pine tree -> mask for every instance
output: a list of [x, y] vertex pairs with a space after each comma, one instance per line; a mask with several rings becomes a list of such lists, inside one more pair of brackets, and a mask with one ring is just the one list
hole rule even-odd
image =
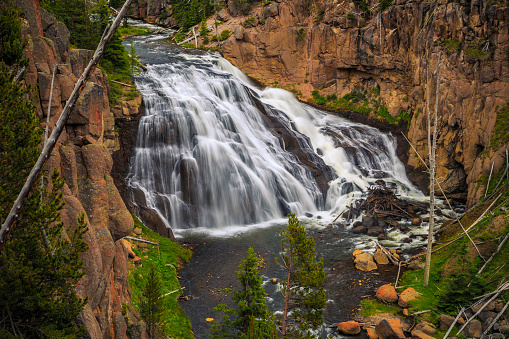
[[[87, 228], [83, 214], [79, 219], [76, 227], [65, 227], [60, 220], [60, 211], [63, 207], [62, 195], [60, 191], [64, 183], [55, 170], [52, 176], [52, 190], [35, 191], [29, 198], [15, 227], [12, 231], [5, 246], [0, 253], [0, 325], [0, 337], [5, 338], [19, 336], [27, 338], [74, 338], [84, 334], [83, 328], [77, 327], [77, 318], [88, 300], [77, 298], [75, 290], [79, 281], [84, 274], [79, 256], [88, 249], [88, 244], [82, 239]], [[50, 245], [46, 244], [41, 235], [43, 227]]]
[[[65, 227], [60, 220], [60, 211], [63, 207], [61, 188], [65, 184], [55, 171], [51, 179], [51, 190], [45, 189], [39, 192], [40, 184], [29, 197], [8, 239], [0, 253], [0, 338], [74, 338], [83, 334], [83, 330], [76, 325], [77, 318], [87, 301], [77, 297], [75, 291], [78, 282], [84, 274], [79, 256], [89, 247], [83, 240], [83, 236], [86, 231], [86, 224], [82, 215], [75, 228]], [[38, 156], [40, 150], [38, 146], [42, 139], [34, 104], [29, 99], [31, 91], [20, 84], [12, 82], [17, 66], [26, 65], [29, 60], [23, 59], [22, 49], [10, 48], [11, 53], [1, 54], [0, 65], [0, 174], [0, 222], [6, 217]], [[2, 36], [10, 38], [0, 40], [0, 51], [8, 51], [10, 46], [26, 46], [22, 39], [19, 17], [23, 14], [14, 6], [3, 7], [0, 17]], [[16, 15], [6, 15], [10, 12]]]
[[142, 299], [140, 305], [140, 313], [147, 326], [149, 337], [153, 339], [157, 338], [158, 329], [162, 325], [163, 317], [165, 310], [164, 300], [161, 292], [162, 286], [159, 275], [157, 273], [154, 267], [152, 266], [149, 272], [146, 283], [142, 292]]
[[5, 3], [0, 10], [0, 59], [8, 66], [18, 66], [22, 67], [28, 65], [28, 60], [23, 58], [23, 51], [28, 42], [22, 37], [21, 22], [20, 18], [24, 16], [24, 14], [21, 10], [15, 3], [12, 2], [8, 4]]
[[287, 271], [287, 277], [282, 289], [285, 300], [285, 305], [282, 317], [282, 324], [281, 331], [284, 338], [311, 338], [310, 330], [317, 330], [323, 323], [323, 309], [326, 304], [325, 294], [321, 286], [324, 280], [323, 259], [317, 260], [315, 250], [315, 243], [312, 236], [308, 236], [306, 231], [294, 214], [290, 214], [288, 226], [282, 230], [281, 253], [281, 260], [276, 261]]
[[226, 289], [226, 291], [233, 294], [232, 299], [236, 306], [234, 309], [229, 308], [224, 304], [219, 305], [214, 309], [224, 312], [224, 318], [222, 324], [213, 324], [211, 338], [278, 338], [273, 324], [271, 321], [272, 315], [268, 309], [265, 298], [266, 294], [262, 286], [262, 278], [258, 275], [260, 267], [262, 266], [262, 259], [258, 258], [254, 252], [253, 248], [250, 246], [247, 252], [247, 257], [242, 260], [239, 266], [240, 271], [236, 271], [236, 279], [240, 286], [240, 289]]

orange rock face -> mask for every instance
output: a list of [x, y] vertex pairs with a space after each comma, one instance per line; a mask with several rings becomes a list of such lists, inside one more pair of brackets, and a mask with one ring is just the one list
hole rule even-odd
[[[450, 0], [438, 3], [431, 21], [423, 18], [430, 18], [429, 9], [420, 1], [395, 5], [380, 13], [374, 10], [369, 19], [360, 17], [348, 18], [348, 14], [363, 12], [359, 7], [346, 0], [332, 1], [318, 1], [315, 10], [309, 8], [303, 0], [279, 0], [270, 11], [261, 5], [255, 6], [249, 16], [256, 18], [253, 25], [245, 29], [240, 40], [232, 36], [221, 47], [229, 60], [251, 76], [269, 85], [277, 81], [280, 87], [301, 91], [303, 100], [308, 100], [312, 90], [320, 90], [322, 95], [336, 94], [340, 98], [360, 87], [369, 94], [372, 89], [378, 92], [375, 100], [381, 101], [393, 117], [404, 111], [413, 115], [407, 136], [420, 155], [427, 154], [426, 102], [430, 103], [430, 110], [434, 111], [436, 76], [430, 74], [437, 70], [437, 49], [430, 49], [434, 42], [450, 43], [441, 55], [440, 64], [439, 113], [439, 138], [437, 146], [437, 176], [443, 178], [441, 185], [446, 193], [458, 192], [468, 187], [468, 202], [473, 202], [484, 190], [478, 187], [485, 185], [476, 181], [480, 176], [489, 174], [491, 163], [495, 161], [494, 172], [503, 167], [506, 145], [485, 152], [485, 157], [477, 157], [488, 144], [496, 121], [496, 112], [509, 100], [509, 67], [505, 54], [509, 47], [509, 28], [504, 24], [509, 18], [509, 13], [505, 6], [490, 6], [490, 15], [486, 15], [482, 4], [475, 2], [467, 13], [460, 3]], [[232, 17], [217, 29], [232, 28], [246, 20], [231, 13]], [[413, 168], [424, 166], [411, 150], [408, 163]], [[490, 36], [485, 52], [472, 46], [471, 41], [483, 41]], [[215, 17], [206, 24], [214, 24]], [[429, 67], [430, 81], [426, 80]]]
[[367, 331], [367, 335], [369, 339], [378, 339], [378, 334], [377, 334], [375, 329], [373, 328], [368, 328]]
[[381, 301], [392, 303], [398, 301], [398, 297], [397, 293], [395, 289], [392, 285], [387, 284], [380, 287], [379, 287], [376, 293], [376, 297]]
[[354, 335], [359, 334], [361, 330], [360, 327], [359, 323], [354, 321], [349, 321], [345, 322], [342, 322], [338, 324], [337, 328], [337, 332], [349, 335]]

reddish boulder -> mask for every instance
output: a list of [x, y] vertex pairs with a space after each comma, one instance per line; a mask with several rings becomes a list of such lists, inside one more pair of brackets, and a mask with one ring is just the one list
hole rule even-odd
[[387, 284], [380, 287], [379, 287], [376, 293], [376, 296], [378, 300], [390, 303], [394, 303], [394, 302], [398, 301], [398, 297], [397, 293], [395, 289], [392, 285]]
[[399, 319], [389, 320], [384, 319], [378, 323], [375, 328], [376, 332], [380, 339], [401, 339], [405, 338], [402, 328], [401, 322]]
[[342, 322], [338, 324], [337, 329], [338, 332], [343, 334], [350, 335], [354, 335], [359, 334], [361, 330], [360, 327], [359, 323], [355, 321], [348, 321], [346, 322]]
[[373, 328], [367, 328], [367, 335], [369, 339], [378, 339], [378, 334], [377, 334], [375, 329]]

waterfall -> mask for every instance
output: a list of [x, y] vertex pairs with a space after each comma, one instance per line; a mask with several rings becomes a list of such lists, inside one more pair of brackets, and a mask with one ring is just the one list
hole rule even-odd
[[[300, 103], [287, 91], [270, 88], [260, 90], [254, 87], [245, 75], [217, 54], [190, 55], [174, 48], [157, 53], [157, 62], [148, 65], [148, 70], [136, 78], [136, 84], [145, 102], [145, 114], [140, 120], [136, 145], [127, 180], [131, 189], [143, 193], [147, 207], [155, 210], [168, 226], [176, 230], [195, 227], [218, 228], [235, 225], [249, 225], [283, 217], [290, 212], [300, 215], [341, 213], [349, 202], [380, 177], [398, 188], [398, 193], [417, 197], [421, 195], [406, 177], [403, 166], [396, 156], [394, 138], [375, 129], [339, 118]], [[288, 147], [298, 145], [302, 158], [290, 152]], [[270, 121], [280, 126], [269, 131]], [[315, 165], [303, 164], [302, 159]]]

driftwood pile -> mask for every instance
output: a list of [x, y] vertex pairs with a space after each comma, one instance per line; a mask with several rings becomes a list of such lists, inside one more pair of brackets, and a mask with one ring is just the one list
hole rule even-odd
[[377, 184], [369, 188], [369, 193], [366, 199], [360, 199], [355, 201], [341, 216], [348, 222], [356, 218], [361, 215], [370, 217], [376, 219], [385, 219], [400, 220], [406, 218], [412, 219], [418, 217], [418, 215], [427, 211], [426, 205], [424, 206], [408, 202], [399, 198], [394, 192], [395, 188], [388, 187], [380, 180]]

